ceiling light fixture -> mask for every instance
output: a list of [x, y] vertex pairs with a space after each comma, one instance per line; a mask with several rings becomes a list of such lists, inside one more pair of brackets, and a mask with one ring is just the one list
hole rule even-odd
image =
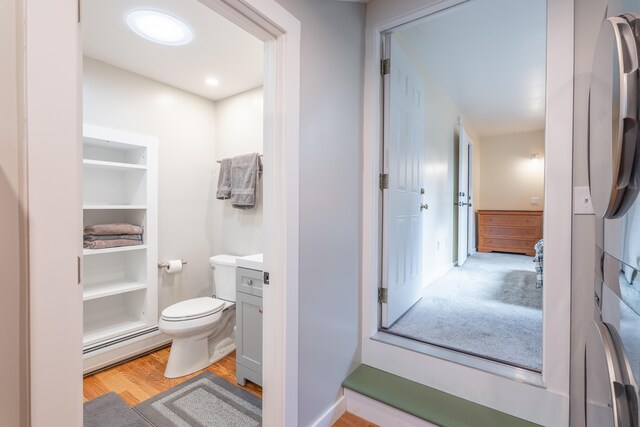
[[219, 85], [219, 81], [214, 77], [209, 77], [210, 78], [206, 78], [205, 83], [211, 86], [217, 86]]
[[192, 31], [184, 22], [173, 16], [166, 13], [153, 10], [137, 10], [129, 13], [126, 18], [127, 24], [135, 33], [144, 38], [153, 42], [166, 45], [183, 45], [189, 43], [193, 37]]

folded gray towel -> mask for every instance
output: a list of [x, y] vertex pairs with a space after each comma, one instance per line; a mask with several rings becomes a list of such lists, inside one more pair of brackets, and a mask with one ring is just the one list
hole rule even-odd
[[87, 241], [111, 240], [118, 240], [122, 239], [129, 240], [142, 240], [142, 235], [130, 235], [126, 234], [116, 235], [94, 235], [84, 234], [84, 240]]
[[118, 235], [122, 234], [135, 235], [139, 235], [143, 234], [143, 229], [141, 226], [123, 223], [115, 223], [113, 224], [98, 224], [84, 227], [84, 233], [90, 235]]
[[216, 194], [216, 198], [222, 200], [230, 198], [231, 194], [231, 177], [232, 159], [222, 159], [220, 162], [220, 168], [217, 189]]
[[245, 209], [254, 207], [256, 198], [256, 186], [259, 169], [259, 153], [253, 153], [234, 157], [231, 166], [231, 204], [235, 207]]
[[137, 240], [119, 239], [117, 240], [110, 240], [88, 241], [84, 240], [83, 244], [84, 248], [93, 249], [102, 249], [127, 246], [132, 246], [141, 245], [143, 241]]

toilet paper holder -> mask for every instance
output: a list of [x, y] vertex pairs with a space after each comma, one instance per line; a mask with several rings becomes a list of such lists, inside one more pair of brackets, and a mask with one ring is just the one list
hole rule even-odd
[[[158, 268], [167, 268], [169, 266], [168, 262], [159, 262], [158, 264]], [[187, 264], [187, 261], [183, 259], [181, 259], [181, 263], [184, 265]]]

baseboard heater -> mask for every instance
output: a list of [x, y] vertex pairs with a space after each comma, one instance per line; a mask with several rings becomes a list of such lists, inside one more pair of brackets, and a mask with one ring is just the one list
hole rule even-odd
[[159, 331], [158, 325], [150, 328], [146, 329], [124, 336], [105, 342], [83, 348], [83, 355], [115, 345], [138, 337]]

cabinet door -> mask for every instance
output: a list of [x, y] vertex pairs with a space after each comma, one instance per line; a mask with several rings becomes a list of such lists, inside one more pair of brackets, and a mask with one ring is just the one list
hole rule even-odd
[[236, 295], [236, 321], [237, 331], [236, 335], [237, 359], [238, 363], [258, 373], [262, 372], [261, 364], [262, 362], [262, 298], [239, 292]]

